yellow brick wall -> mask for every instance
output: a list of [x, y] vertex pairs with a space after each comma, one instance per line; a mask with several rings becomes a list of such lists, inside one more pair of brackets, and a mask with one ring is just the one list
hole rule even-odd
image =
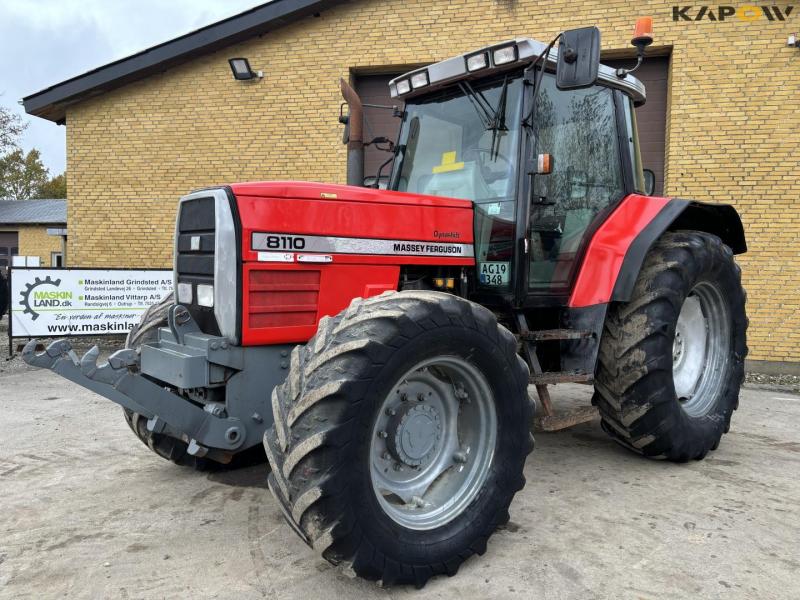
[[[800, 51], [786, 46], [786, 36], [800, 24], [800, 7], [786, 22], [729, 18], [725, 21], [677, 22], [672, 21], [672, 2], [561, 0], [546, 3], [529, 0], [355, 0], [299, 22], [70, 107], [67, 113], [70, 263], [77, 266], [169, 267], [176, 198], [193, 188], [234, 181], [286, 178], [344, 182], [346, 153], [340, 142], [338, 78], [349, 74], [435, 61], [516, 35], [547, 41], [564, 28], [594, 24], [601, 28], [605, 53], [627, 48], [636, 16], [653, 14], [656, 38], [654, 51], [671, 52], [665, 191], [670, 195], [734, 204], [744, 219], [751, 252], [741, 259], [749, 299], [751, 359], [800, 362], [800, 209], [800, 162], [796, 141], [800, 128]], [[226, 58], [248, 56], [253, 68], [265, 70], [264, 80], [243, 84], [232, 79]]]
[[18, 254], [26, 256], [39, 256], [41, 267], [49, 267], [51, 264], [51, 252], [61, 252], [62, 248], [61, 240], [61, 236], [51, 236], [47, 234], [48, 225], [15, 225], [0, 227], [0, 232], [5, 231], [14, 231], [18, 232]]

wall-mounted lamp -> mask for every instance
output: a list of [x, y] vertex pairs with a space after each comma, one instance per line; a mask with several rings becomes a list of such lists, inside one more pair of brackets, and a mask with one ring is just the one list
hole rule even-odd
[[263, 71], [253, 71], [250, 66], [248, 59], [239, 57], [241, 58], [232, 58], [228, 60], [232, 72], [235, 79], [241, 81], [254, 79], [255, 78], [263, 78]]
[[790, 47], [800, 48], [800, 39], [799, 41], [796, 33], [793, 33], [788, 36], [787, 45]]

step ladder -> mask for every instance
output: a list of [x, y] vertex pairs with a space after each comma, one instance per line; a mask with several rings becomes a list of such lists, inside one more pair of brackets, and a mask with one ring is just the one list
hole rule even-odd
[[594, 332], [587, 330], [555, 329], [531, 331], [523, 314], [517, 313], [518, 336], [522, 347], [522, 352], [531, 368], [530, 383], [535, 385], [541, 406], [534, 421], [535, 429], [545, 431], [556, 431], [595, 419], [598, 414], [596, 407], [590, 406], [556, 413], [553, 409], [552, 401], [547, 386], [562, 383], [592, 383], [593, 373], [575, 371], [543, 372], [536, 351], [536, 343], [593, 338]]

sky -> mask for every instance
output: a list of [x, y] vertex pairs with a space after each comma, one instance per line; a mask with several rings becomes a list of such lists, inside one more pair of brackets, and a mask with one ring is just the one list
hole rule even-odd
[[266, 2], [266, 0], [0, 0], [0, 104], [21, 116], [28, 125], [20, 144], [26, 152], [34, 147], [40, 150], [43, 162], [53, 176], [64, 172], [66, 159], [65, 127], [40, 118], [27, 115], [18, 101], [23, 97], [82, 73]]

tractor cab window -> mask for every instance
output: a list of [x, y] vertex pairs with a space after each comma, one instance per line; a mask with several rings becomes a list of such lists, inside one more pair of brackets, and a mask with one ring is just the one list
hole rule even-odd
[[624, 111], [626, 126], [626, 133], [628, 141], [628, 147], [631, 158], [631, 162], [633, 170], [634, 185], [634, 189], [640, 193], [645, 193], [646, 188], [640, 148], [636, 116], [633, 100], [629, 98], [625, 98], [624, 105]]
[[534, 123], [534, 155], [546, 153], [552, 156], [552, 170], [550, 174], [534, 175], [529, 228], [530, 253], [529, 290], [535, 293], [564, 293], [569, 287], [584, 243], [593, 230], [592, 226], [598, 215], [619, 201], [624, 195], [624, 189], [613, 92], [607, 88], [596, 86], [579, 90], [561, 91], [556, 88], [554, 76], [546, 75], [538, 95]]
[[392, 190], [466, 199], [475, 202], [475, 248], [481, 283], [496, 289], [510, 289], [514, 242], [518, 172], [517, 167], [521, 117], [522, 81], [520, 74], [510, 74], [486, 81], [453, 86], [421, 99], [408, 101], [401, 131], [392, 179]]

